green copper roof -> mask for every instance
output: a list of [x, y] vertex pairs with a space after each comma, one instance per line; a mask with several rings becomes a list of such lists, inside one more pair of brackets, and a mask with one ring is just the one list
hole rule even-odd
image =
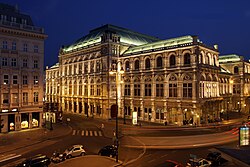
[[[161, 48], [170, 47], [181, 45], [183, 45], [183, 46], [187, 44], [187, 45], [193, 42], [194, 42], [194, 38], [191, 36], [183, 36], [181, 37], [173, 38], [165, 40], [163, 40], [151, 43], [138, 46], [135, 46], [128, 49], [124, 54], [131, 54], [139, 52], [142, 52], [148, 50], [154, 49], [156, 50]], [[202, 42], [200, 41], [198, 40], [198, 42]]]
[[241, 58], [241, 56], [234, 54], [230, 54], [232, 55], [225, 55], [219, 56], [219, 63], [228, 62], [236, 62], [241, 60], [240, 56]]
[[68, 52], [79, 48], [94, 44], [101, 42], [101, 38], [102, 34], [106, 31], [110, 31], [114, 32], [118, 35], [120, 36], [120, 42], [125, 43], [131, 45], [140, 45], [153, 42], [160, 40], [160, 39], [150, 36], [135, 32], [128, 29], [108, 24], [92, 30], [91, 30], [88, 35], [84, 36], [76, 41], [75, 43], [64, 48], [64, 51]]

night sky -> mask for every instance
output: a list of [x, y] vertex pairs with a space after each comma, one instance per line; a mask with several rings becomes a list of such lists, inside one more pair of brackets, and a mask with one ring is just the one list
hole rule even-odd
[[33, 21], [36, 26], [45, 28], [45, 33], [49, 36], [45, 43], [45, 66], [50, 66], [58, 62], [58, 53], [60, 46], [70, 44], [83, 36], [88, 34], [89, 30], [93, 29], [106, 24], [112, 24], [126, 28], [163, 39], [173, 38], [185, 35], [198, 35], [200, 40], [208, 45], [219, 44], [219, 51], [221, 55], [234, 53], [243, 56], [248, 60], [250, 57], [250, 0], [168, 0], [125, 0], [123, 1], [115, 0], [28, 0], [0, 0], [0, 2], [12, 5], [18, 4], [19, 10], [23, 13], [31, 15]]

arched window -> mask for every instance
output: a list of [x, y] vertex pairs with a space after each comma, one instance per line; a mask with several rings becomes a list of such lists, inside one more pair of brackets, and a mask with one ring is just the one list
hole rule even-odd
[[125, 71], [129, 71], [130, 70], [130, 66], [129, 61], [126, 61], [125, 66]]
[[237, 66], [235, 66], [234, 69], [234, 73], [237, 74], [239, 73], [239, 70]]
[[146, 58], [145, 63], [145, 69], [150, 69], [150, 59], [148, 58]]
[[134, 69], [137, 70], [139, 70], [140, 65], [139, 64], [139, 60], [136, 60], [134, 65]]
[[176, 66], [176, 60], [175, 55], [171, 55], [170, 58], [170, 66]]
[[209, 56], [207, 54], [206, 58], [206, 62], [209, 66], [210, 65]]
[[216, 61], [216, 57], [214, 57], [214, 66], [217, 66]]
[[158, 57], [157, 58], [157, 67], [160, 68], [162, 67], [162, 57], [160, 56]]
[[184, 65], [190, 65], [191, 62], [190, 58], [190, 54], [186, 53], [184, 56]]

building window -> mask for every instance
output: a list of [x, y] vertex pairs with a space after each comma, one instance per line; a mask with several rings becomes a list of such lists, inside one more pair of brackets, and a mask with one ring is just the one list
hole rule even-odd
[[22, 97], [23, 101], [23, 104], [28, 104], [28, 93], [26, 92], [23, 93], [23, 99]]
[[34, 92], [34, 103], [38, 103], [38, 97], [39, 93], [38, 92]]
[[27, 85], [28, 83], [28, 79], [27, 75], [23, 75], [23, 85]]
[[38, 53], [38, 45], [34, 45], [34, 53]]
[[190, 65], [191, 64], [190, 55], [191, 54], [186, 53], [184, 56], [184, 65]]
[[69, 87], [69, 95], [72, 95], [72, 84], [70, 80]]
[[16, 67], [17, 65], [17, 59], [16, 58], [12, 58], [11, 61], [11, 65], [12, 67]]
[[83, 84], [79, 83], [79, 96], [82, 96], [82, 85]]
[[18, 76], [17, 75], [13, 75], [13, 84], [18, 84]]
[[130, 66], [129, 61], [126, 61], [125, 65], [125, 69], [126, 71], [130, 71]]
[[170, 67], [176, 66], [176, 59], [175, 55], [171, 55], [170, 58]]
[[205, 94], [204, 86], [204, 82], [200, 82], [200, 98], [204, 98], [204, 92]]
[[2, 66], [7, 66], [8, 65], [8, 61], [7, 58], [3, 57], [2, 60]]
[[88, 96], [88, 86], [86, 84], [84, 87], [84, 96]]
[[233, 87], [233, 94], [240, 94], [241, 90], [239, 89], [241, 88], [240, 84], [234, 84]]
[[235, 66], [234, 69], [234, 74], [238, 74], [239, 72], [239, 70], [237, 66]]
[[162, 57], [160, 56], [158, 57], [157, 58], [157, 68], [162, 68]]
[[23, 59], [23, 67], [27, 67], [28, 61], [27, 59]]
[[84, 73], [87, 74], [88, 72], [88, 65], [87, 61], [84, 65]]
[[101, 85], [97, 85], [97, 96], [100, 96], [101, 94]]
[[12, 42], [12, 50], [16, 50], [16, 42]]
[[135, 70], [139, 70], [140, 66], [139, 64], [139, 60], [136, 60], [134, 66]]
[[93, 97], [94, 93], [94, 85], [90, 85], [90, 95], [92, 95]]
[[3, 41], [2, 44], [2, 49], [8, 49], [8, 45], [7, 41]]
[[9, 93], [3, 93], [3, 104], [9, 104]]
[[125, 88], [125, 96], [130, 96], [131, 95], [130, 90], [130, 85], [127, 85], [126, 83]]
[[186, 98], [191, 98], [192, 96], [192, 83], [183, 83], [183, 97]]
[[151, 96], [151, 84], [145, 84], [145, 96]]
[[82, 63], [79, 63], [78, 70], [78, 74], [82, 74]]
[[156, 84], [156, 97], [163, 97], [164, 95], [164, 93], [163, 84]]
[[34, 85], [38, 85], [39, 82], [38, 77], [39, 76], [34, 76]]
[[140, 84], [135, 84], [134, 87], [134, 96], [140, 96]]
[[146, 58], [145, 63], [145, 67], [146, 69], [150, 69], [150, 59], [148, 58]]
[[38, 68], [38, 60], [34, 60], [34, 68]]
[[28, 52], [28, 44], [24, 43], [26, 44], [23, 44], [23, 50], [24, 52]]
[[13, 93], [12, 96], [12, 102], [10, 102], [14, 105], [17, 105], [18, 103], [18, 93]]
[[169, 97], [177, 97], [177, 84], [175, 83], [170, 83], [169, 86]]
[[74, 88], [73, 92], [74, 94], [72, 95], [77, 95], [77, 82], [75, 80], [74, 84]]
[[2, 84], [9, 84], [9, 76], [8, 75], [4, 75], [4, 83]]

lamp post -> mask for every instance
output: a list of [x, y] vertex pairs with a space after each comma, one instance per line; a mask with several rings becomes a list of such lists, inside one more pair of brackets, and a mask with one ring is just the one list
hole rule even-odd
[[119, 62], [115, 63], [115, 65], [116, 69], [111, 68], [111, 71], [108, 73], [111, 75], [115, 74], [116, 76], [115, 75], [116, 79], [115, 77], [116, 81], [116, 130], [115, 137], [116, 153], [116, 162], [118, 162], [118, 149], [119, 145], [118, 136], [118, 85], [119, 75], [121, 75], [125, 72], [121, 69], [123, 68], [119, 69], [117, 66]]
[[228, 112], [229, 108], [229, 101], [227, 101], [227, 121], [229, 118]]

